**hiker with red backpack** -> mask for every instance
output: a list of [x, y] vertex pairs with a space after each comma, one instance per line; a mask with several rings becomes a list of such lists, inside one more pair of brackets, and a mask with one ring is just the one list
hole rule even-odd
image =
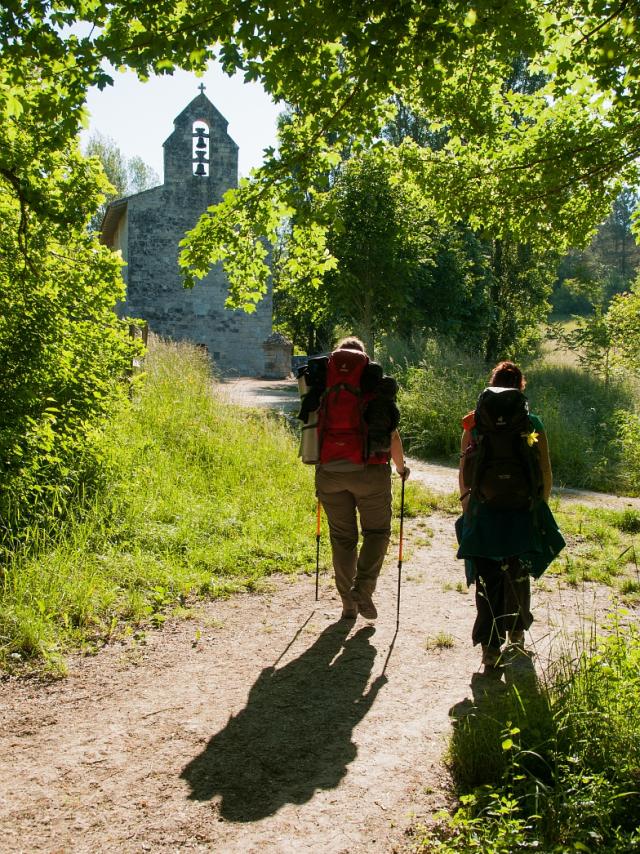
[[530, 412], [524, 392], [526, 381], [520, 369], [513, 362], [502, 361], [493, 369], [489, 385], [480, 395], [475, 409], [463, 419], [459, 476], [460, 497], [463, 513], [455, 525], [459, 543], [458, 558], [464, 558], [468, 585], [476, 581], [476, 617], [472, 632], [473, 644], [482, 646], [482, 663], [486, 675], [501, 673], [502, 647], [507, 638], [513, 650], [523, 650], [525, 634], [533, 620], [530, 608], [530, 577], [538, 578], [565, 544], [547, 503], [551, 492], [552, 477], [547, 438], [542, 420]]
[[[377, 610], [372, 598], [390, 539], [392, 509], [390, 459], [404, 481], [409, 477], [409, 468], [405, 465], [401, 439], [397, 429], [399, 416], [395, 400], [397, 385], [392, 378], [383, 376], [381, 367], [369, 360], [363, 343], [354, 336], [340, 341], [330, 356], [311, 359], [299, 378], [305, 390], [299, 417], [306, 425], [303, 429], [303, 461], [316, 464], [316, 494], [324, 509], [328, 520], [336, 587], [341, 598], [343, 619], [355, 619], [359, 613], [370, 621], [377, 617]], [[362, 544], [358, 551], [358, 515], [362, 532]]]

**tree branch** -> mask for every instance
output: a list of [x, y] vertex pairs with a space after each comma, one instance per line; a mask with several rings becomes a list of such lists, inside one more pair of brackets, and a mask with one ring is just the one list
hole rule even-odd
[[141, 49], [153, 45], [159, 36], [167, 38], [186, 32], [191, 32], [195, 29], [223, 18], [227, 10], [223, 13], [217, 13], [196, 21], [190, 20], [188, 22], [169, 31], [157, 31], [155, 35], [145, 39], [141, 39], [137, 41], [133, 41], [129, 47], [122, 49], [122, 53], [127, 54]]
[[7, 182], [12, 187], [20, 205], [20, 220], [17, 233], [19, 250], [23, 256], [26, 265], [35, 276], [35, 271], [28, 254], [27, 242], [28, 232], [28, 206], [22, 190], [19, 178], [9, 170], [0, 167], [0, 174]]
[[[480, 181], [484, 179], [487, 175], [504, 174], [511, 172], [520, 172], [528, 170], [536, 166], [557, 162], [568, 157], [572, 158], [579, 154], [596, 149], [608, 143], [603, 139], [596, 139], [587, 144], [566, 150], [560, 153], [527, 161], [523, 163], [505, 166], [495, 169], [489, 168], [473, 176], [471, 180]], [[614, 159], [609, 163], [624, 162], [633, 158], [637, 153], [637, 149], [633, 149], [632, 152]], [[632, 140], [640, 135], [640, 130], [628, 133], [628, 139]]]
[[589, 170], [585, 171], [566, 181], [551, 187], [547, 191], [531, 195], [524, 198], [523, 201], [537, 201], [554, 196], [576, 183], [604, 172], [605, 173], [615, 166], [618, 166], [636, 158], [640, 153], [640, 147], [627, 152], [624, 156], [614, 158]]
[[610, 14], [606, 19], [602, 21], [589, 32], [585, 34], [576, 42], [576, 46], [584, 42], [586, 42], [594, 35], [609, 24], [613, 20], [618, 17], [625, 9], [628, 4], [628, 0], [621, 0], [619, 8]]

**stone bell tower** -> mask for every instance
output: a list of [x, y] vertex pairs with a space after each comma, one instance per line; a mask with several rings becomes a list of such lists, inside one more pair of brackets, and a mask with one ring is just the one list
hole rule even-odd
[[120, 308], [120, 314], [146, 319], [152, 332], [174, 340], [188, 340], [206, 348], [216, 367], [224, 373], [260, 376], [265, 373], [265, 352], [262, 345], [272, 333], [272, 301], [270, 293], [259, 303], [254, 314], [227, 310], [224, 305], [229, 285], [221, 266], [217, 265], [191, 290], [184, 290], [177, 262], [180, 241], [208, 207], [220, 202], [226, 190], [238, 186], [238, 146], [227, 132], [228, 122], [205, 95], [201, 84], [199, 93], [174, 120], [174, 130], [164, 143], [164, 182], [161, 186], [112, 202], [107, 211], [102, 228], [102, 241], [121, 251], [127, 264], [123, 272], [127, 287], [126, 301]]
[[164, 144], [164, 186], [191, 184], [199, 192], [212, 194], [212, 203], [220, 200], [227, 189], [237, 186], [238, 166], [238, 146], [227, 132], [228, 123], [204, 94], [204, 87], [201, 83], [200, 94], [174, 119], [174, 130]]

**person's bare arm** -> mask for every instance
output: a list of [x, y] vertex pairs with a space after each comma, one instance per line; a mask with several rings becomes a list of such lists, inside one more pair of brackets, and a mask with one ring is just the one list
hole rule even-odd
[[409, 476], [410, 472], [409, 468], [405, 465], [403, 447], [401, 438], [399, 433], [396, 429], [391, 436], [391, 457], [397, 472], [405, 481]]
[[542, 492], [542, 496], [545, 502], [548, 502], [550, 496], [552, 485], [552, 473], [547, 435], [543, 432], [540, 432], [538, 438], [539, 458], [542, 476], [543, 487]]

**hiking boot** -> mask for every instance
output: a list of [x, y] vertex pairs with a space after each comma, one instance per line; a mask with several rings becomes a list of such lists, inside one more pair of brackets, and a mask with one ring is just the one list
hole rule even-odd
[[342, 605], [342, 613], [341, 618], [344, 619], [354, 620], [357, 618], [358, 610], [356, 603], [350, 595], [341, 595]]
[[359, 613], [367, 620], [376, 620], [378, 613], [372, 599], [371, 594], [365, 593], [361, 591], [354, 591], [353, 596]]
[[510, 645], [514, 648], [516, 648], [520, 650], [524, 650], [524, 641], [525, 639], [523, 630], [516, 630], [509, 632], [508, 636]]

